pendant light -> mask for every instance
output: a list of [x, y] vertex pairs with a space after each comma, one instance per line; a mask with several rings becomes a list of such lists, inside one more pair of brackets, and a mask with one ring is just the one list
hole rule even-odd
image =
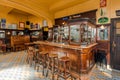
[[101, 29], [105, 29], [105, 26], [103, 25], [100, 26]]

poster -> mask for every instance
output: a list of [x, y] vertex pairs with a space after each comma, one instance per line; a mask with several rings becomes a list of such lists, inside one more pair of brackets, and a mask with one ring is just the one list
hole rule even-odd
[[99, 9], [100, 13], [100, 17], [98, 19], [98, 23], [103, 24], [105, 24], [109, 22], [109, 20], [107, 10], [107, 0], [100, 0], [100, 8]]
[[6, 20], [7, 19], [3, 18], [1, 20], [1, 28], [6, 28]]
[[106, 2], [107, 4], [106, 0], [100, 0], [100, 7], [106, 7]]

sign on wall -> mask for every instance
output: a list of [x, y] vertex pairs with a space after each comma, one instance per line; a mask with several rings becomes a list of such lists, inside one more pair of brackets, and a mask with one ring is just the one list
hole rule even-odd
[[7, 19], [3, 18], [1, 20], [1, 28], [6, 28], [6, 20]]
[[43, 20], [42, 23], [43, 26], [48, 26], [48, 24], [47, 20]]
[[100, 12], [100, 18], [98, 19], [98, 23], [103, 24], [108, 23], [109, 19], [107, 16], [107, 0], [100, 0], [100, 10], [99, 8]]
[[106, 0], [100, 0], [100, 7], [106, 7]]

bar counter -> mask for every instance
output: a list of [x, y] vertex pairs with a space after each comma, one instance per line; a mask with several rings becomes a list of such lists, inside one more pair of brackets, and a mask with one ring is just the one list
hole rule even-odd
[[52, 52], [56, 52], [58, 54], [59, 58], [67, 54], [68, 58], [69, 57], [71, 61], [71, 66], [72, 70], [78, 73], [82, 72], [80, 71], [85, 72], [87, 72], [93, 67], [94, 63], [94, 55], [95, 49], [97, 45], [97, 43], [94, 43], [90, 45], [86, 46], [79, 46], [64, 44], [57, 43], [44, 41], [37, 41], [33, 43], [41, 46], [39, 47], [44, 47], [45, 49], [46, 50], [50, 52], [50, 53]]

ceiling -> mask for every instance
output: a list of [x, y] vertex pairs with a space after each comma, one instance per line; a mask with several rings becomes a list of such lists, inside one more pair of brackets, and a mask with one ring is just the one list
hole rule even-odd
[[45, 8], [53, 12], [54, 11], [55, 12], [65, 8], [69, 7], [82, 3], [86, 1], [89, 1], [87, 0], [21, 0], [23, 1], [19, 0], [7, 0], [13, 2], [20, 4], [24, 4], [28, 6], [35, 6], [37, 8], [42, 8], [40, 7]]
[[30, 15], [28, 14], [33, 14], [37, 16], [40, 16], [45, 18], [49, 18], [49, 19], [53, 18], [55, 12], [62, 10], [69, 7], [74, 6], [78, 4], [84, 3], [85, 2], [90, 0], [21, 0], [23, 1], [19, 0], [0, 0], [0, 12], [8, 13], [13, 12], [21, 12]]
[[21, 14], [27, 16], [31, 16], [32, 14], [25, 12], [14, 8], [10, 11], [9, 12], [8, 14], [12, 13], [16, 13]]

